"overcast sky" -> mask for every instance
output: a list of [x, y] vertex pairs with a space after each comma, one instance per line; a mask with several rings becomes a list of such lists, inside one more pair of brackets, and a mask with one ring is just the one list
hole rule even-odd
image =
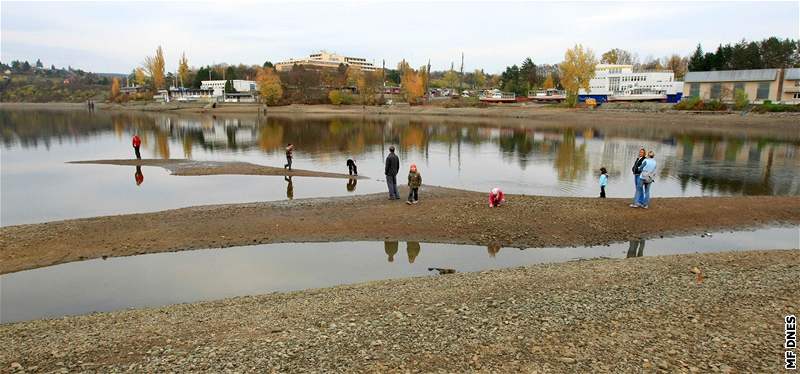
[[96, 72], [129, 72], [159, 45], [164, 47], [168, 70], [175, 70], [180, 53], [185, 50], [191, 66], [223, 62], [253, 64], [304, 56], [321, 49], [368, 59], [380, 66], [382, 58], [392, 67], [405, 57], [414, 67], [424, 65], [429, 57], [434, 71], [447, 69], [453, 61], [458, 69], [461, 51], [465, 53], [465, 70], [481, 68], [494, 73], [529, 56], [537, 63], [556, 63], [562, 60], [565, 49], [580, 42], [598, 55], [614, 46], [630, 50], [643, 59], [649, 56], [661, 57], [673, 53], [689, 55], [700, 42], [705, 49], [714, 49], [720, 43], [735, 42], [743, 38], [757, 40], [770, 36], [797, 38], [800, 33], [800, 7], [798, 2], [637, 2], [556, 3], [552, 2], [442, 2], [436, 3], [406, 2], [245, 3], [183, 2], [131, 3], [92, 2], [70, 3], [30, 3], [1, 1], [0, 59], [6, 63], [15, 59], [35, 61], [39, 57], [45, 65], [70, 66]]

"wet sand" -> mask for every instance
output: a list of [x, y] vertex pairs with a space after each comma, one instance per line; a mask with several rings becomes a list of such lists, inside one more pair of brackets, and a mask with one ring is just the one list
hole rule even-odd
[[71, 164], [93, 164], [127, 166], [157, 166], [169, 170], [172, 175], [185, 176], [230, 175], [250, 175], [283, 176], [313, 177], [354, 179], [368, 179], [363, 176], [351, 176], [347, 174], [334, 173], [296, 169], [288, 170], [281, 167], [274, 167], [241, 162], [201, 161], [182, 159], [119, 159], [117, 160], [102, 160], [70, 161]]
[[[221, 300], [0, 325], [0, 366], [4, 372], [13, 367], [31, 372], [123, 372], [524, 372], [528, 373], [601, 372], [782, 373], [784, 316], [797, 313], [800, 303], [797, 280], [800, 275], [800, 257], [797, 250], [705, 254], [571, 262], [482, 272], [379, 281], [356, 285]], [[691, 269], [696, 267], [703, 275], [701, 283]]]
[[[598, 245], [639, 238], [776, 224], [800, 224], [800, 197], [773, 196], [693, 198], [655, 198], [648, 210], [628, 208], [629, 199], [576, 198], [510, 195], [506, 205], [496, 209], [488, 208], [484, 193], [428, 186], [422, 186], [419, 205], [408, 206], [401, 201], [387, 201], [387, 194], [380, 194], [270, 202], [200, 206], [149, 213], [108, 216], [15, 226], [0, 227], [0, 274], [44, 266], [105, 256], [125, 256], [146, 253], [270, 243], [319, 241], [377, 241], [392, 240], [482, 245], [499, 244], [505, 247], [532, 247], [586, 245]], [[407, 190], [401, 186], [401, 197]]]

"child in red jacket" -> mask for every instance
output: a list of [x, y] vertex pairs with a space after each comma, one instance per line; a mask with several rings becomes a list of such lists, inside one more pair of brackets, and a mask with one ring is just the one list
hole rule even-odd
[[489, 196], [489, 207], [491, 208], [499, 206], [500, 204], [505, 202], [504, 195], [504, 193], [498, 188], [493, 188], [490, 193]]
[[141, 140], [137, 133], [133, 136], [132, 143], [133, 147], [135, 151], [135, 154], [137, 159], [141, 159], [140, 150]]

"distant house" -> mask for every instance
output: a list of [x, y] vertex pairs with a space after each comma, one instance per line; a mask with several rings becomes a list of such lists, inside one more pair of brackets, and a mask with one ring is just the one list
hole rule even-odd
[[788, 69], [762, 69], [711, 71], [688, 72], [684, 79], [684, 95], [709, 100], [714, 99], [729, 102], [734, 101], [734, 94], [736, 90], [743, 90], [752, 103], [762, 103], [766, 100], [788, 103], [800, 103], [800, 69], [796, 68]]
[[130, 86], [121, 87], [120, 89], [120, 93], [125, 94], [135, 94], [144, 91], [144, 87], [139, 85], [128, 85]]

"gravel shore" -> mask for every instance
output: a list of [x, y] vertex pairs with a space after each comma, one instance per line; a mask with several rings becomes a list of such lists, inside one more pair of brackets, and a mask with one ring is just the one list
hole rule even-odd
[[22, 369], [31, 372], [158, 372], [181, 371], [231, 372], [726, 372], [777, 372], [782, 370], [783, 316], [800, 312], [799, 279], [800, 257], [797, 250], [648, 257], [620, 260], [594, 260], [471, 273], [382, 281], [324, 289], [236, 298], [209, 302], [0, 325], [0, 366], [4, 373]]

